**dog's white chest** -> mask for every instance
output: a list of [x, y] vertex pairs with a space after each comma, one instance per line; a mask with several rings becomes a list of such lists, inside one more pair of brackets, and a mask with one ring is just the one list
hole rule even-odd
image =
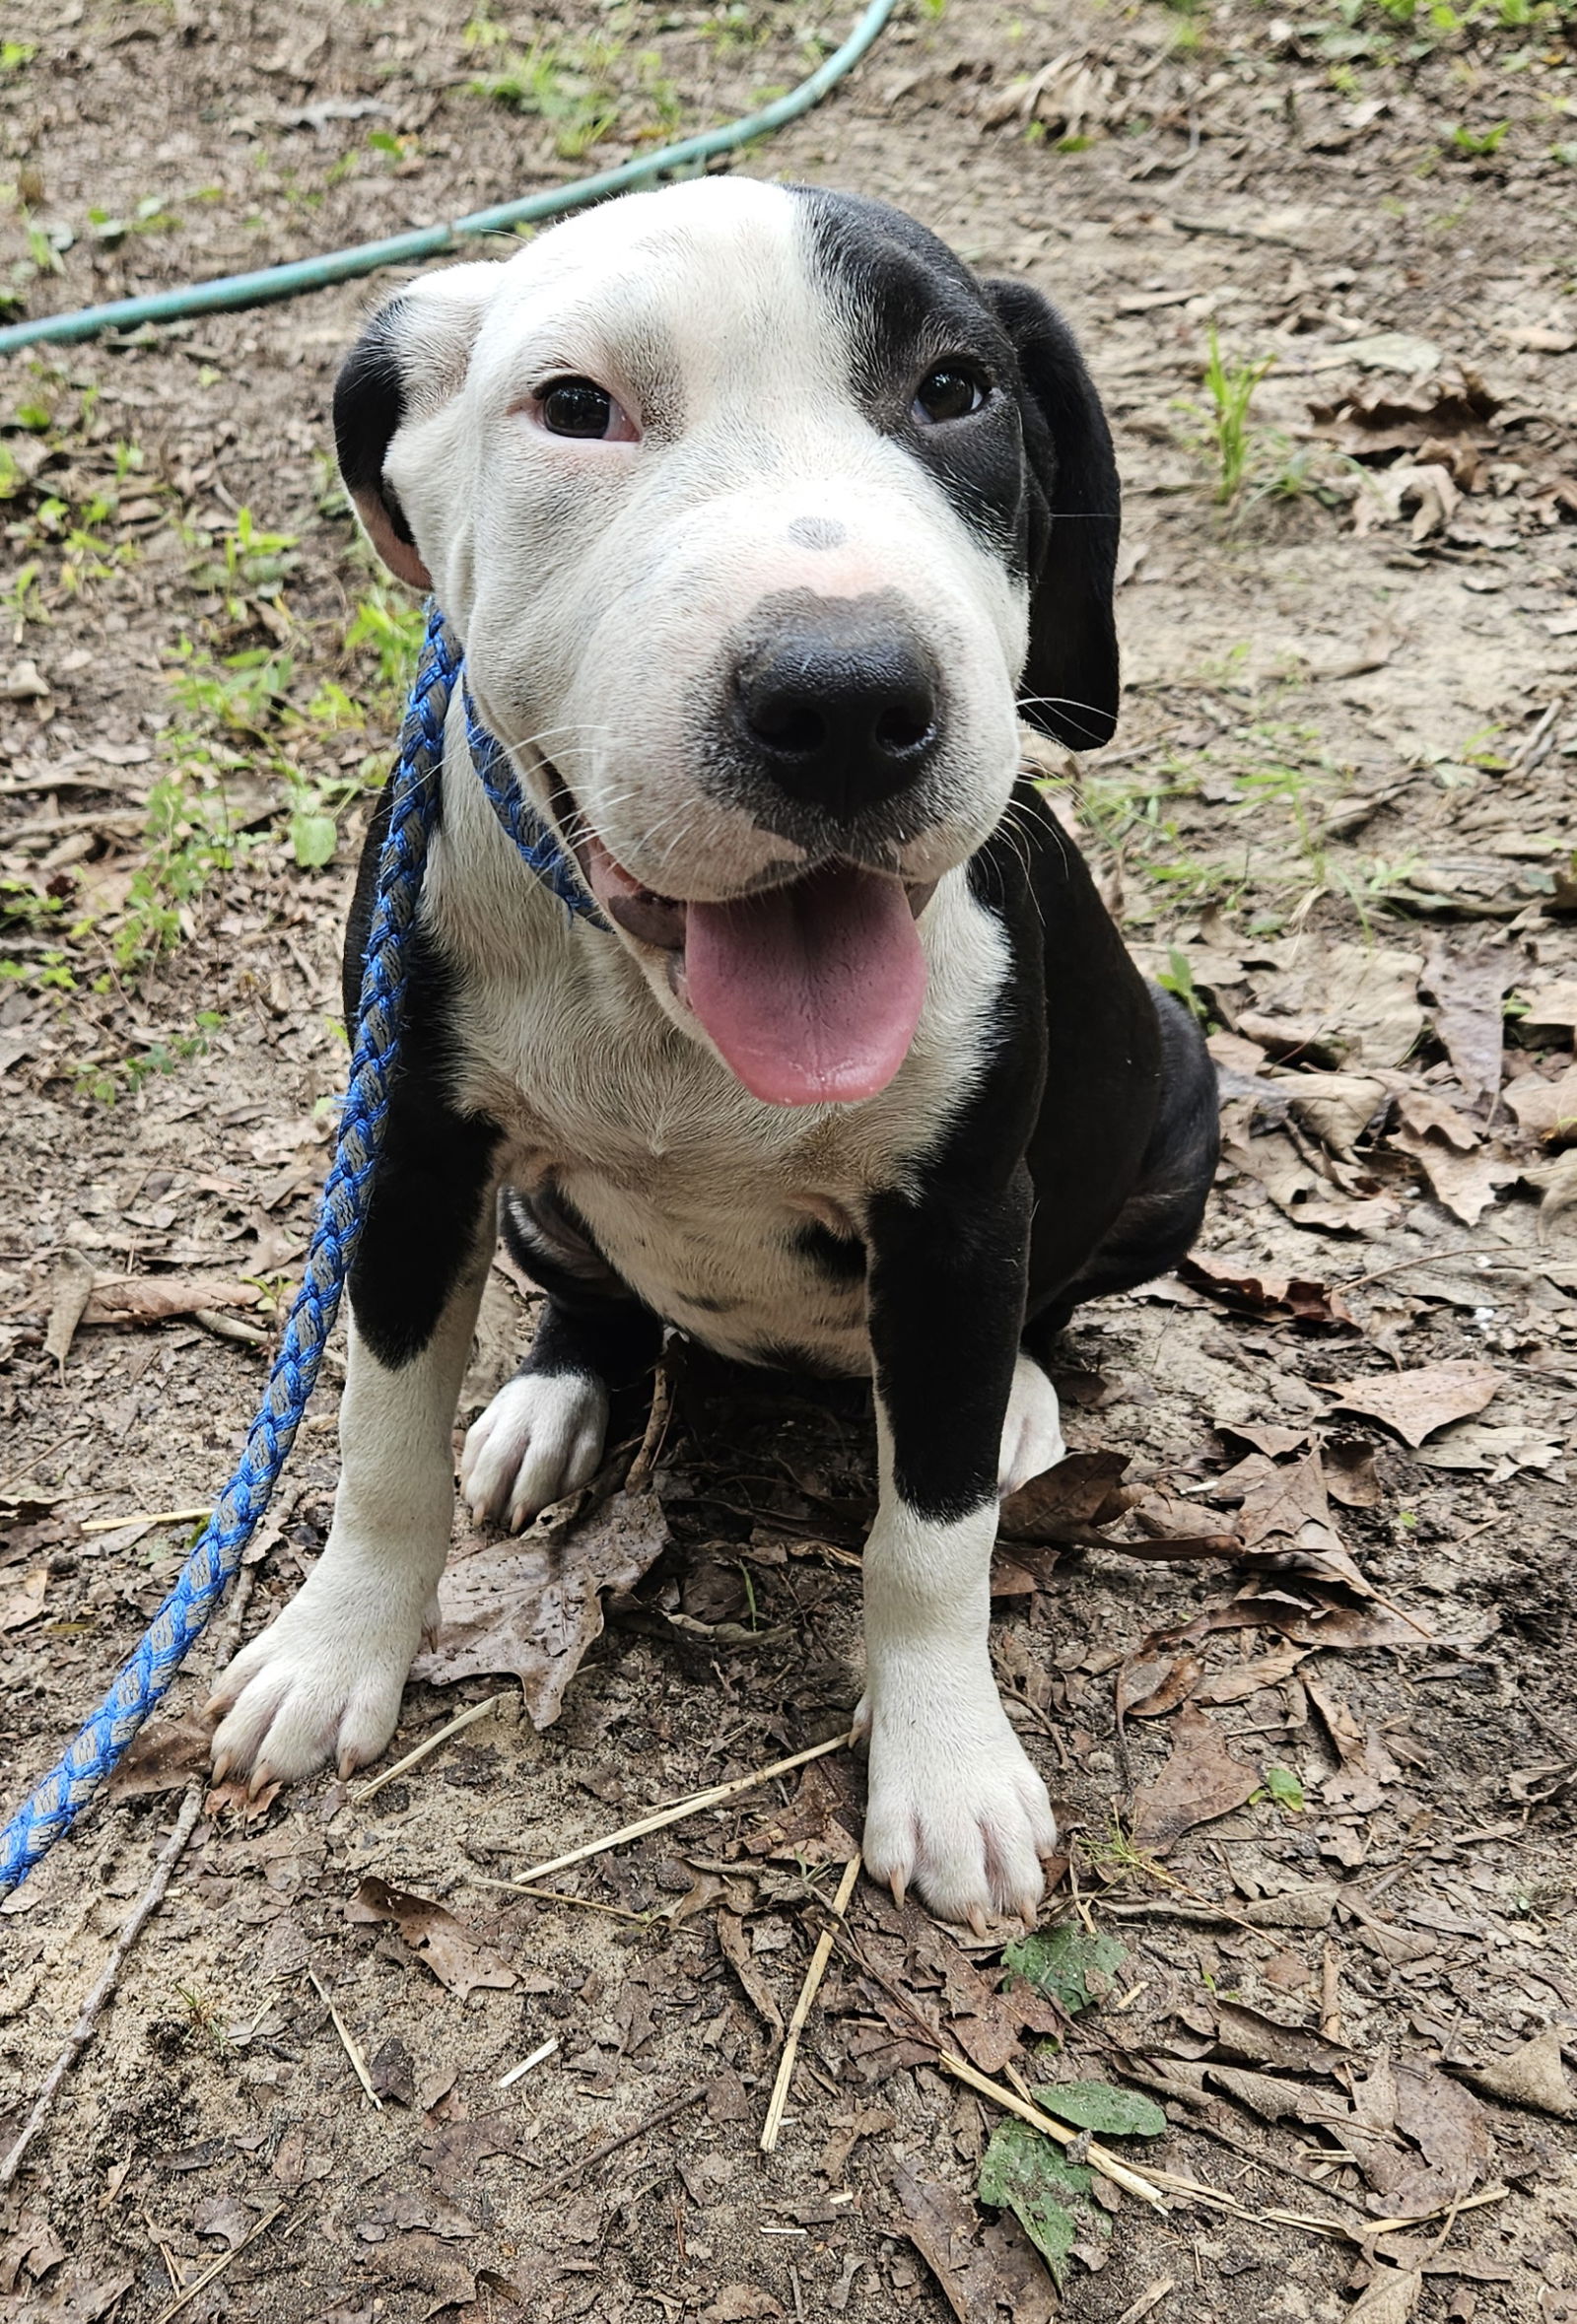
[[461, 1103], [501, 1123], [507, 1141], [503, 1174], [525, 1193], [548, 1176], [581, 1215], [610, 1265], [649, 1306], [723, 1354], [844, 1373], [868, 1371], [865, 1289], [857, 1237], [872, 1191], [904, 1184], [911, 1157], [932, 1155], [983, 1065], [1006, 953], [999, 926], [956, 874], [938, 890], [921, 925], [930, 974], [927, 999], [910, 1056], [886, 1091], [855, 1107], [778, 1108], [752, 1098], [698, 1039], [672, 1022], [621, 949], [595, 930], [570, 928], [539, 890], [511, 929], [451, 920], [443, 933], [464, 962], [457, 1010]]

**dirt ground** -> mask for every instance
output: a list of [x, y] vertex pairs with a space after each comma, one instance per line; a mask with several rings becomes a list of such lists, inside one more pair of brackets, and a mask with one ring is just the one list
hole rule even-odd
[[[866, 1400], [728, 1376], [674, 1348], [653, 1478], [588, 1514], [556, 1551], [593, 1609], [598, 1576], [623, 1577], [578, 1675], [575, 1598], [512, 1618], [553, 1558], [456, 1534], [459, 1624], [408, 1691], [396, 1755], [476, 1702], [480, 1719], [376, 1794], [324, 1779], [262, 1806], [194, 1792], [194, 1709], [236, 1621], [202, 1644], [131, 1770], [0, 1915], [0, 2153], [12, 2146], [187, 1796], [201, 1807], [167, 1892], [2, 2200], [0, 2315], [23, 2320], [329, 2319], [1075, 2317], [1090, 2324], [1577, 2317], [1577, 1959], [1574, 1955], [1571, 1435], [1577, 1397], [1577, 23], [1566, 1], [1178, 9], [956, 0], [903, 14], [851, 85], [740, 167], [859, 189], [910, 207], [982, 268], [1023, 273], [1066, 308], [1112, 413], [1126, 483], [1124, 722], [1110, 751], [1053, 775], [1139, 955], [1205, 1014], [1221, 1068], [1227, 1152], [1196, 1264], [1075, 1320], [1061, 1380], [1073, 1458], [1006, 1512], [993, 1641], [1013, 1716], [1060, 1802], [1068, 1860], [1019, 1966], [859, 1886], [808, 2025], [778, 2153], [756, 2146], [784, 2030], [858, 1823], [861, 1769], [846, 1750], [554, 1878], [575, 1905], [496, 1886], [668, 1801], [839, 1736], [857, 1693], [857, 1550], [871, 1486]], [[358, 842], [396, 722], [412, 618], [358, 549], [327, 452], [332, 373], [380, 281], [137, 339], [11, 359], [0, 438], [6, 636], [0, 642], [0, 1071], [9, 1196], [0, 1235], [0, 1716], [8, 1807], [56, 1755], [156, 1608], [248, 1421], [309, 1223], [345, 1059], [335, 961]], [[467, 10], [446, 0], [220, 9], [42, 0], [0, 46], [2, 291], [31, 312], [341, 245], [598, 168], [794, 82], [843, 11], [788, 5]], [[332, 1358], [246, 1585], [245, 1635], [298, 1584], [327, 1526], [338, 1368]], [[1039, 2088], [1161, 2188], [1156, 2204], [1052, 2152], [937, 2061]], [[510, 1369], [530, 1302], [502, 1270], [486, 1303], [466, 1414]]]

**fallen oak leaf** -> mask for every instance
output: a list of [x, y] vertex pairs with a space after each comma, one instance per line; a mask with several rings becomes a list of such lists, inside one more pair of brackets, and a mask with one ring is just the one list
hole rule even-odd
[[632, 1591], [668, 1544], [667, 1523], [654, 1492], [619, 1492], [571, 1526], [485, 1544], [448, 1562], [438, 1596], [444, 1625], [437, 1644], [418, 1657], [413, 1675], [441, 1685], [471, 1675], [514, 1675], [520, 1682], [526, 1708], [535, 1726], [543, 1729], [559, 1717], [566, 1688], [603, 1625], [602, 1593]]
[[998, 1520], [999, 1535], [1011, 1541], [1050, 1542], [1102, 1545], [1106, 1539], [1095, 1528], [1120, 1516], [1128, 1503], [1119, 1483], [1130, 1458], [1124, 1453], [1097, 1450], [1071, 1453], [1053, 1468], [1032, 1478], [1002, 1502]]
[[1505, 1376], [1493, 1366], [1461, 1360], [1400, 1372], [1390, 1377], [1361, 1378], [1331, 1384], [1332, 1408], [1354, 1410], [1376, 1419], [1415, 1449], [1437, 1430], [1482, 1411], [1495, 1395]]
[[476, 1989], [509, 1990], [518, 1982], [516, 1972], [490, 1948], [477, 1942], [454, 1916], [435, 1901], [393, 1886], [377, 1876], [366, 1876], [345, 1908], [347, 1920], [360, 1925], [392, 1922], [401, 1937], [441, 1983], [463, 2000]]
[[1523, 1175], [1516, 1166], [1498, 1161], [1486, 1151], [1462, 1152], [1430, 1135], [1419, 1135], [1402, 1127], [1392, 1130], [1388, 1143], [1417, 1161], [1435, 1198], [1465, 1225], [1474, 1226], [1483, 1212], [1497, 1197], [1500, 1192]]
[[1256, 1313], [1283, 1312], [1302, 1325], [1318, 1328], [1356, 1328], [1355, 1319], [1337, 1291], [1315, 1279], [1283, 1273], [1224, 1255], [1197, 1250], [1176, 1268], [1180, 1278], [1204, 1290], [1227, 1304]]
[[1245, 1804], [1261, 1786], [1261, 1775], [1231, 1754], [1219, 1730], [1204, 1712], [1186, 1702], [1175, 1715], [1171, 1757], [1155, 1778], [1135, 1792], [1132, 1812], [1132, 1837], [1135, 1845], [1149, 1854], [1164, 1855], [1196, 1824], [1215, 1820]]

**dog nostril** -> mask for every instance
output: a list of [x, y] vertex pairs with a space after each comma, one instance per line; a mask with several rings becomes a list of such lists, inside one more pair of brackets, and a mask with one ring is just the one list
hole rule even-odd
[[877, 719], [874, 730], [876, 741], [886, 753], [900, 755], [916, 750], [932, 736], [933, 722], [928, 711], [924, 713], [907, 706], [894, 706], [885, 711]]
[[822, 750], [827, 740], [826, 720], [814, 707], [792, 697], [769, 698], [751, 705], [748, 714], [748, 721], [755, 734], [775, 752], [786, 756], [808, 757]]

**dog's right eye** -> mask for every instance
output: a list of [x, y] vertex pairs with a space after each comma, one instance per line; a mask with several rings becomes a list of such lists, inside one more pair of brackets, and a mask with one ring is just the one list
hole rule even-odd
[[588, 378], [574, 376], [553, 380], [540, 391], [539, 401], [543, 423], [551, 433], [571, 438], [603, 439], [615, 433], [616, 419], [622, 420], [623, 414], [608, 392]]

